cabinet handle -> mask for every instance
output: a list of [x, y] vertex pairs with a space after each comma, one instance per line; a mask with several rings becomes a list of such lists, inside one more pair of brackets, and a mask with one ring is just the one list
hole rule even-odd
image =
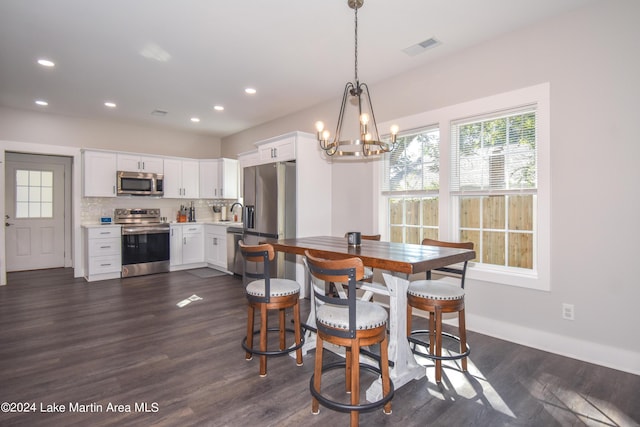
[[137, 163], [137, 169], [141, 169], [141, 163], [139, 160]]
[[277, 158], [277, 148], [273, 148], [274, 154], [274, 156], [272, 157]]
[[102, 246], [99, 248], [103, 249], [106, 249], [111, 248], [110, 244], [109, 246]]
[[100, 232], [101, 235], [107, 235], [112, 234], [108, 231], [103, 231], [105, 232]]
[[186, 245], [186, 237], [183, 237], [183, 245]]
[[142, 169], [145, 170], [145, 163], [143, 160], [142, 165]]
[[112, 190], [113, 194], [116, 194], [116, 186], [114, 185]]
[[215, 247], [216, 245], [217, 247], [218, 242], [217, 244], [217, 238], [214, 237], [213, 242]]
[[100, 267], [104, 267], [109, 266], [112, 264], [110, 263], [104, 263], [100, 265], [102, 266]]

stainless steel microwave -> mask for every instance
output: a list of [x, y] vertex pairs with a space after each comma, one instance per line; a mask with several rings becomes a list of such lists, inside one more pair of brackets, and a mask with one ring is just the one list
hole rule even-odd
[[161, 196], [164, 194], [163, 187], [163, 174], [122, 171], [117, 171], [117, 195], [153, 196]]

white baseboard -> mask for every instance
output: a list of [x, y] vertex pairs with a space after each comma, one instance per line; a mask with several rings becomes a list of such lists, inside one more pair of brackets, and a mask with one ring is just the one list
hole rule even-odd
[[467, 329], [486, 335], [511, 342], [587, 362], [626, 372], [640, 376], [640, 354], [629, 350], [609, 346], [565, 336], [498, 321], [484, 317], [467, 314]]

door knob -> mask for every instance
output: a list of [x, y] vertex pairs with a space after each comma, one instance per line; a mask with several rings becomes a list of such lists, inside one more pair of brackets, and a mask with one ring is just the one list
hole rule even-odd
[[6, 222], [5, 221], [5, 226], [9, 226], [13, 224]]

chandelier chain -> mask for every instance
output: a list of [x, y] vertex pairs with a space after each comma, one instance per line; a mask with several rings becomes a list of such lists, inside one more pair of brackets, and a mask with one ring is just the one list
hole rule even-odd
[[357, 6], [355, 9], [355, 26], [354, 24], [355, 32], [355, 68], [355, 83], [357, 87], [359, 85], [358, 74], [358, 18], [357, 16], [358, 10]]

